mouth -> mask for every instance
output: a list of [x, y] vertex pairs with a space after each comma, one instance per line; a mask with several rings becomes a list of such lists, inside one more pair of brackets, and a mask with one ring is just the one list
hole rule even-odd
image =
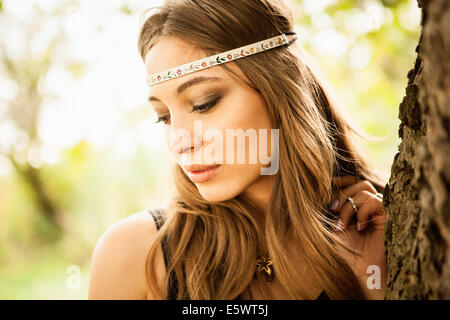
[[200, 183], [205, 182], [213, 178], [217, 173], [220, 169], [222, 165], [192, 165], [184, 166], [184, 167], [187, 172], [190, 179], [195, 183]]

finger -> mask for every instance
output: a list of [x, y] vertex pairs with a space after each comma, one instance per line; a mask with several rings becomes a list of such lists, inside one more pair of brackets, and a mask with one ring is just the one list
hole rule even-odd
[[339, 189], [337, 198], [333, 198], [330, 208], [335, 211], [340, 211], [343, 206], [347, 200], [348, 197], [352, 197], [360, 191], [366, 190], [376, 195], [377, 191], [375, 188], [370, 182], [366, 180], [362, 180], [342, 190], [340, 190]]
[[[357, 230], [362, 231], [366, 229], [369, 223], [372, 223], [375, 229], [384, 230], [384, 225], [386, 220], [386, 216], [384, 212], [384, 208], [381, 199], [372, 194], [368, 194], [368, 198], [362, 203], [361, 207], [359, 207], [357, 215], [358, 224], [357, 225]], [[383, 226], [382, 229], [378, 227]]]
[[333, 204], [332, 206], [333, 202], [339, 198], [340, 190], [332, 190], [332, 192], [330, 204], [330, 208], [334, 207], [333, 206]]
[[341, 191], [340, 189], [344, 188], [353, 184], [357, 182], [357, 179], [353, 176], [336, 176], [338, 177], [333, 177], [332, 182], [333, 183], [332, 194], [330, 203], [330, 207], [331, 209], [336, 211], [338, 203], [339, 203], [339, 194]]
[[336, 211], [337, 205], [339, 202], [338, 196], [340, 191], [344, 188], [356, 183], [358, 180], [356, 177], [352, 176], [336, 176], [338, 177], [333, 177], [332, 182], [333, 186], [332, 190], [332, 195], [330, 203], [330, 208]]
[[346, 175], [348, 176], [341, 176], [333, 177], [332, 182], [332, 183], [338, 187], [342, 188], [350, 185], [355, 183], [360, 180], [356, 178], [357, 177]]
[[[339, 216], [342, 222], [344, 228], [348, 228], [352, 219], [352, 218], [356, 213], [350, 201], [346, 199], [345, 204], [344, 202], [341, 211], [340, 209]], [[370, 192], [366, 191], [367, 190], [364, 190], [360, 191], [356, 194], [352, 196], [353, 199], [357, 208], [361, 207], [366, 200], [370, 198]], [[365, 217], [361, 217], [362, 221]], [[359, 213], [359, 209], [358, 210], [358, 215]], [[357, 216], [356, 220], [357, 219], [359, 221]]]
[[[353, 226], [359, 231], [363, 231], [367, 227], [368, 223], [373, 223], [375, 228], [377, 229], [377, 226], [383, 226], [382, 228], [384, 231], [384, 224], [386, 220], [386, 216], [384, 212], [384, 208], [382, 204], [382, 200], [373, 194], [365, 190], [360, 192], [353, 197], [355, 203], [358, 209], [356, 213], [356, 225]], [[342, 217], [343, 224], [346, 226], [343, 228], [348, 228], [352, 217], [355, 216], [355, 211], [348, 200], [342, 209], [340, 214], [343, 218]]]

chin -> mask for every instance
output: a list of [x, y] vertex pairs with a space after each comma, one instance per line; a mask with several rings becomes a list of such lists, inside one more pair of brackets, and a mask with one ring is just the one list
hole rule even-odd
[[241, 167], [240, 170], [232, 170], [225, 172], [221, 172], [211, 180], [203, 183], [197, 183], [195, 184], [201, 196], [208, 202], [220, 202], [230, 200], [236, 197], [245, 191], [250, 186], [260, 178], [259, 171], [259, 167]]
[[197, 188], [200, 194], [206, 201], [211, 202], [217, 202], [226, 201], [232, 199], [240, 193], [238, 192], [230, 192], [226, 190], [221, 189], [219, 185], [218, 188], [217, 188], [209, 186], [203, 186], [197, 185]]
[[238, 195], [243, 191], [237, 186], [230, 188], [226, 188], [219, 184], [213, 185], [215, 186], [203, 184], [197, 184], [197, 188], [200, 194], [206, 201], [211, 202], [220, 202], [230, 200]]

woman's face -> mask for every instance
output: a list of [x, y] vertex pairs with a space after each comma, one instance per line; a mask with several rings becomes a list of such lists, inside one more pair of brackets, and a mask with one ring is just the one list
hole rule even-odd
[[[261, 94], [227, 73], [221, 66], [214, 66], [159, 83], [151, 86], [149, 100], [165, 130], [166, 141], [170, 152], [176, 162], [196, 185], [201, 195], [208, 201], [215, 202], [228, 200], [244, 192], [255, 194], [264, 191], [264, 186], [273, 181], [273, 176], [261, 174], [261, 168], [270, 166], [260, 154], [271, 156], [271, 120], [267, 105]], [[163, 37], [150, 49], [145, 58], [146, 71], [148, 75], [203, 58], [207, 57], [178, 38], [170, 37]], [[247, 129], [255, 129], [256, 149], [249, 148], [249, 137], [245, 138], [245, 148], [238, 148], [238, 139], [234, 139], [234, 147], [229, 144], [233, 139], [227, 138], [227, 129], [243, 129], [240, 134], [243, 138]], [[219, 165], [217, 168], [200, 172], [192, 172], [195, 168], [185, 167], [190, 164], [211, 165]], [[251, 82], [232, 61], [226, 65], [246, 81]], [[182, 85], [198, 77], [213, 78], [214, 79], [195, 82], [188, 86]], [[238, 163], [238, 156], [245, 157], [244, 163]], [[259, 129], [265, 129], [267, 136], [261, 136]], [[265, 145], [266, 150], [261, 150], [259, 143]], [[193, 111], [193, 106], [202, 106], [198, 109]], [[222, 151], [223, 159], [219, 158]], [[186, 139], [180, 139], [183, 134]], [[197, 127], [194, 131], [194, 123]]]

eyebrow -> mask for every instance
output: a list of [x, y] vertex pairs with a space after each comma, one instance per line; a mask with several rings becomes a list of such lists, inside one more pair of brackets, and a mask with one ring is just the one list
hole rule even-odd
[[[207, 77], [199, 76], [201, 77], [196, 77], [189, 80], [180, 85], [177, 89], [176, 92], [177, 95], [184, 91], [185, 90], [190, 87], [198, 84], [205, 83], [213, 82], [223, 80], [222, 78], [218, 77]], [[149, 96], [148, 100], [149, 102], [154, 101], [159, 101], [161, 100], [154, 96]]]

